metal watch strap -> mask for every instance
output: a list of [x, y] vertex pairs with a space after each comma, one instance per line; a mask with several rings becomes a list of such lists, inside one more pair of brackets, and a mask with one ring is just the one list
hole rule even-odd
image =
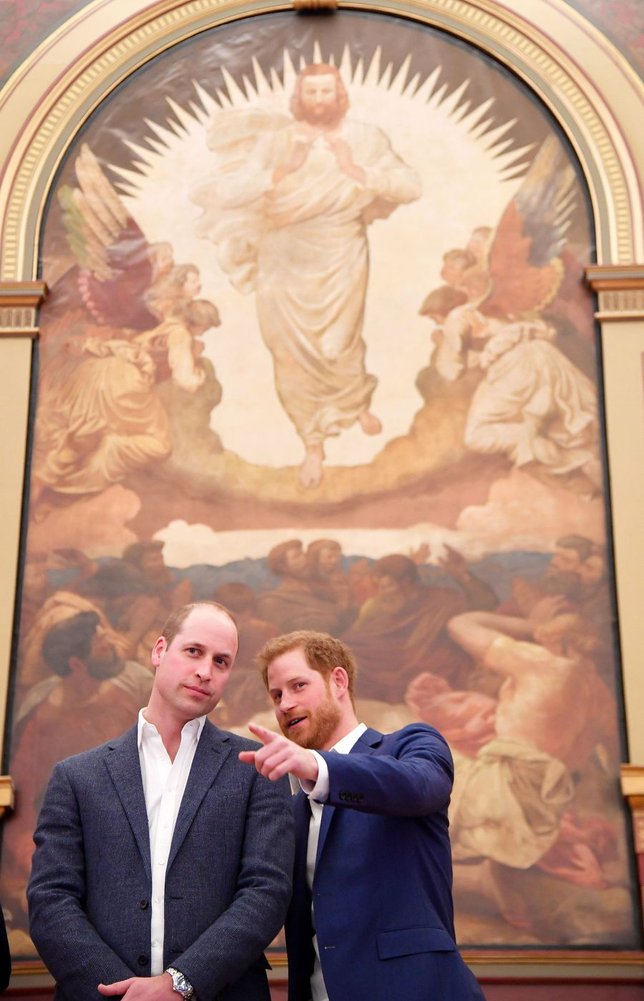
[[171, 977], [173, 985], [173, 991], [181, 995], [187, 1001], [195, 997], [194, 989], [191, 983], [183, 973], [174, 967], [169, 966], [166, 971]]

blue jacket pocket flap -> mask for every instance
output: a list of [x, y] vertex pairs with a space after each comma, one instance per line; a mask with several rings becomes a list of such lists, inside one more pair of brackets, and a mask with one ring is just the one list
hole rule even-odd
[[386, 959], [423, 952], [448, 951], [454, 951], [456, 947], [455, 942], [444, 929], [429, 927], [392, 930], [380, 933], [377, 937], [377, 946], [380, 959]]

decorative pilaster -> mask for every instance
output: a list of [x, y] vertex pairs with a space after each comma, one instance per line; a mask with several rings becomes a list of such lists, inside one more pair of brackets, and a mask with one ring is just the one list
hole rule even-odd
[[642, 906], [644, 912], [644, 766], [629, 764], [621, 764], [620, 771], [622, 792], [628, 802], [631, 811], [633, 828], [634, 846]]
[[599, 320], [623, 320], [644, 319], [644, 265], [614, 266], [591, 265], [585, 268], [586, 281], [598, 296], [599, 308], [595, 315]]
[[36, 321], [38, 308], [47, 295], [47, 285], [42, 281], [18, 281], [14, 282], [0, 282], [0, 337], [25, 337], [34, 338], [38, 336], [38, 327]]

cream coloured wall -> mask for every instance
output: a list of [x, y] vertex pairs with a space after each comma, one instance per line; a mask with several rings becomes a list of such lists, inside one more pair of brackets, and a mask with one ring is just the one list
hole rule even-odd
[[644, 344], [644, 322], [633, 320], [619, 322], [604, 320], [602, 326], [607, 431], [615, 563], [630, 762], [644, 763], [644, 671], [642, 667], [644, 655]]
[[0, 395], [0, 507], [2, 514], [0, 521], [0, 610], [0, 678], [0, 725], [3, 733], [7, 694], [7, 682], [11, 651], [12, 615], [14, 606], [19, 543], [20, 523], [26, 447], [32, 341], [28, 338], [0, 337], [0, 371], [2, 375], [2, 389]]

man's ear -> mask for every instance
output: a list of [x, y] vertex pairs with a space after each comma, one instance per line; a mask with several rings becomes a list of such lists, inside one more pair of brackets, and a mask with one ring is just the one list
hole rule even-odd
[[159, 666], [161, 657], [167, 648], [167, 642], [164, 636], [160, 636], [157, 640], [151, 652], [151, 663], [155, 669]]
[[331, 683], [333, 685], [336, 695], [339, 696], [348, 690], [349, 684], [348, 674], [344, 668], [340, 666], [337, 666], [332, 669], [330, 677]]

